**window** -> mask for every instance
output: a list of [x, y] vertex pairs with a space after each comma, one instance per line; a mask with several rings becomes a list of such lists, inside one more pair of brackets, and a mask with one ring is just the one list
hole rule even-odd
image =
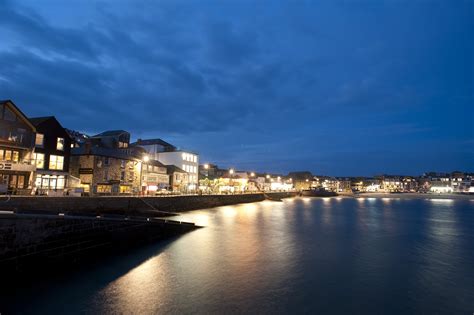
[[125, 160], [121, 160], [121, 168], [125, 168], [126, 166], [126, 161]]
[[197, 163], [197, 156], [194, 156], [193, 158], [193, 162], [196, 163]]
[[109, 157], [105, 157], [104, 160], [104, 165], [109, 165], [110, 164], [110, 160]]
[[4, 160], [7, 161], [11, 161], [12, 159], [12, 151], [7, 150], [6, 152], [5, 150], [5, 156]]
[[49, 168], [51, 170], [63, 170], [64, 166], [64, 156], [50, 155]]
[[107, 168], [104, 172], [104, 181], [108, 181], [109, 179], [108, 172]]
[[62, 151], [64, 151], [64, 146], [65, 142], [64, 138], [62, 138], [58, 137], [57, 140], [56, 149]]
[[0, 149], [0, 160], [3, 160], [4, 156], [4, 152], [6, 152], [2, 149]]
[[121, 177], [120, 178], [122, 181], [125, 180], [125, 171], [121, 171]]
[[57, 184], [56, 188], [59, 189], [64, 189], [65, 185], [65, 180], [64, 176], [60, 175], [62, 176], [58, 176], [57, 183]]
[[4, 120], [11, 121], [16, 121], [16, 116], [13, 112], [12, 110], [7, 107], [5, 107], [4, 116]]
[[97, 185], [97, 193], [111, 193], [112, 191], [112, 186], [110, 185]]
[[186, 165], [184, 163], [182, 166], [183, 171], [184, 170], [186, 169]]
[[43, 147], [44, 145], [44, 134], [38, 133], [36, 135], [35, 142], [35, 146], [38, 147]]
[[19, 162], [19, 152], [17, 151], [13, 151], [12, 160], [15, 162]]
[[186, 154], [184, 153], [182, 153], [182, 159], [185, 160], [186, 160]]
[[36, 167], [40, 169], [44, 169], [44, 154], [40, 153], [34, 153], [33, 157], [34, 157]]

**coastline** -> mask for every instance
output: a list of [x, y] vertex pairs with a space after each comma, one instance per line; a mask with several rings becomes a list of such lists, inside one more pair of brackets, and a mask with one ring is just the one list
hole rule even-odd
[[474, 200], [474, 194], [440, 194], [418, 193], [362, 193], [355, 195], [350, 195], [342, 194], [338, 197], [353, 198], [378, 198], [383, 199], [381, 198], [396, 199], [438, 199], [461, 200]]

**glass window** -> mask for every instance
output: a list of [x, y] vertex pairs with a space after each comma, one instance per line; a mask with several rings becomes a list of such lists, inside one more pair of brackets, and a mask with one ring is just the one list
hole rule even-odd
[[43, 147], [44, 145], [44, 134], [38, 133], [36, 133], [35, 144], [38, 147]]
[[12, 121], [16, 121], [16, 116], [10, 108], [6, 107], [5, 106], [4, 116], [4, 120]]
[[64, 176], [58, 176], [57, 183], [57, 189], [64, 189], [65, 185], [65, 180]]
[[19, 162], [19, 152], [17, 151], [13, 151], [12, 160], [15, 162]]
[[110, 161], [109, 157], [105, 157], [104, 160], [104, 165], [109, 165]]
[[42, 188], [44, 188], [48, 189], [49, 187], [49, 175], [44, 175], [42, 178]]
[[5, 156], [4, 160], [7, 161], [11, 161], [12, 159], [12, 151], [8, 150], [6, 151], [5, 152]]
[[3, 160], [4, 156], [4, 152], [6, 152], [2, 149], [0, 149], [0, 160]]
[[126, 174], [125, 176], [125, 171], [121, 171], [121, 178], [120, 178], [122, 181], [125, 180]]
[[36, 177], [35, 184], [36, 187], [41, 187], [41, 182], [42, 178], [41, 180], [41, 175], [37, 175]]
[[34, 153], [33, 158], [34, 156], [35, 163], [37, 168], [42, 169], [44, 168], [44, 154], [40, 153]]
[[62, 151], [64, 150], [64, 142], [65, 142], [64, 138], [62, 138], [58, 137], [57, 140], [57, 142], [56, 149]]
[[64, 158], [63, 156], [51, 155], [50, 154], [49, 169], [54, 170], [63, 170], [64, 166]]
[[112, 191], [112, 186], [110, 185], [97, 185], [97, 193], [111, 193]]

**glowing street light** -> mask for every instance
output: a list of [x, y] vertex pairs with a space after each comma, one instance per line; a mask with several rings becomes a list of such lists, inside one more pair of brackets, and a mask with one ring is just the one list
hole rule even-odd
[[209, 164], [204, 164], [204, 167], [206, 170], [209, 169]]
[[150, 159], [148, 155], [144, 155], [143, 160], [145, 163], [149, 162]]
[[234, 174], [234, 169], [231, 168], [229, 171], [229, 174], [232, 174], [230, 175]]
[[255, 177], [255, 173], [253, 172], [251, 172], [250, 176], [253, 177]]
[[269, 179], [270, 177], [269, 173], [268, 175], [267, 173], [266, 178]]

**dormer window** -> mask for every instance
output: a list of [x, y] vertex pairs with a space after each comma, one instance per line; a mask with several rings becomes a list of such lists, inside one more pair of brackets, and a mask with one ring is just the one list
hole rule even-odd
[[36, 133], [35, 146], [38, 147], [44, 147], [44, 134], [38, 133]]

